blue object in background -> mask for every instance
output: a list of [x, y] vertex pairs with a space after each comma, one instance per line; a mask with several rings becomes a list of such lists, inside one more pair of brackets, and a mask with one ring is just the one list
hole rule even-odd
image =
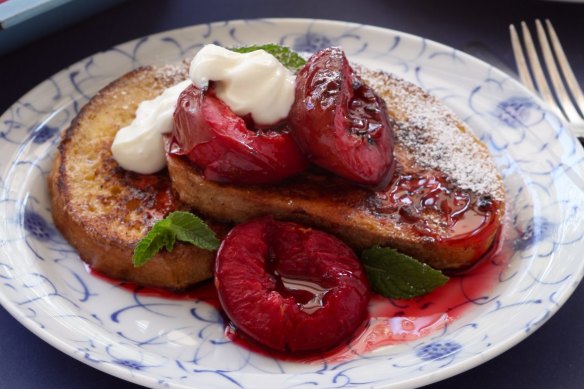
[[37, 38], [50, 33], [89, 16], [97, 13], [124, 1], [125, 0], [101, 0], [97, 1], [77, 0], [8, 0], [0, 3], [0, 55], [32, 41]]

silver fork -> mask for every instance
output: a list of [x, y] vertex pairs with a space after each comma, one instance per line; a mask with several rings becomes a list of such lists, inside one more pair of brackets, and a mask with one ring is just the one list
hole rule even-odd
[[[514, 25], [510, 25], [510, 32], [514, 55], [521, 81], [525, 86], [541, 96], [544, 100], [558, 115], [566, 120], [568, 128], [582, 141], [584, 137], [584, 95], [572, 70], [555, 31], [550, 21], [546, 19], [547, 35], [539, 18], [535, 23], [541, 51], [546, 67], [548, 77], [543, 69], [533, 40], [526, 23], [521, 21], [521, 29], [528, 61], [525, 58], [519, 36]], [[549, 85], [547, 78], [552, 82], [553, 90]], [[535, 86], [531, 78], [535, 79]]]

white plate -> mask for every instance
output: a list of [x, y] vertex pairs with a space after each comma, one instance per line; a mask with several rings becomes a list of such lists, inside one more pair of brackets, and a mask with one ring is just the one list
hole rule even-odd
[[[67, 354], [112, 375], [147, 386], [179, 388], [342, 387], [411, 387], [427, 384], [467, 370], [505, 351], [539, 327], [565, 302], [583, 276], [584, 222], [581, 207], [584, 203], [582, 162], [583, 154], [575, 139], [540, 105], [540, 101], [508, 76], [454, 49], [410, 35], [370, 26], [319, 20], [276, 19], [227, 22], [196, 26], [145, 37], [88, 58], [53, 76], [16, 102], [0, 119], [0, 174], [1, 184], [0, 213], [5, 216], [0, 226], [0, 301], [9, 312], [31, 331]], [[225, 339], [222, 315], [202, 301], [170, 300], [133, 293], [88, 274], [76, 254], [53, 227], [45, 179], [58, 143], [58, 132], [66, 127], [82, 105], [104, 85], [138, 65], [173, 62], [189, 56], [209, 41], [227, 46], [274, 41], [304, 52], [332, 45], [342, 45], [351, 60], [397, 73], [432, 92], [460, 115], [489, 147], [504, 178], [510, 212], [507, 239], [512, 248], [507, 262], [496, 271], [495, 284], [479, 296], [469, 296], [464, 313], [457, 319], [427, 336], [354, 356], [344, 361], [318, 361], [308, 364], [278, 360], [254, 353]], [[464, 293], [464, 279], [456, 279]]]

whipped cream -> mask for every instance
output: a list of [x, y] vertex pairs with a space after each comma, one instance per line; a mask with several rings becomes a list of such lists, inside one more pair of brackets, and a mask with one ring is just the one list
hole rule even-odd
[[143, 174], [151, 174], [163, 169], [166, 165], [165, 151], [163, 140], [163, 134], [171, 132], [173, 124], [173, 116], [180, 93], [191, 84], [191, 80], [186, 80], [166, 89], [154, 99], [141, 102], [136, 112], [136, 117], [130, 125], [119, 130], [114, 139], [111, 149], [114, 158], [124, 169]]
[[266, 125], [273, 124], [287, 117], [294, 100], [295, 75], [278, 61], [275, 57], [263, 50], [258, 50], [248, 53], [237, 53], [213, 44], [207, 44], [199, 51], [191, 63], [189, 75], [194, 85], [201, 89], [206, 88], [210, 81], [214, 81], [216, 95], [235, 113], [240, 116], [250, 114], [255, 122], [260, 125]]

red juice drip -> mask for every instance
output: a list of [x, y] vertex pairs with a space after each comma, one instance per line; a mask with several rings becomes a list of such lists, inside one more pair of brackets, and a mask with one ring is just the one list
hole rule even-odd
[[505, 231], [500, 231], [498, 235], [494, 246], [476, 266], [451, 278], [446, 284], [436, 289], [432, 293], [409, 300], [390, 300], [377, 295], [372, 296], [369, 306], [370, 317], [366, 328], [349, 342], [346, 350], [327, 356], [327, 361], [335, 361], [346, 360], [355, 354], [363, 354], [385, 346], [418, 339], [442, 328], [447, 324], [457, 319], [468, 309], [478, 304], [487, 303], [491, 291], [498, 281], [500, 275], [506, 267], [511, 252], [510, 240], [503, 239]]

